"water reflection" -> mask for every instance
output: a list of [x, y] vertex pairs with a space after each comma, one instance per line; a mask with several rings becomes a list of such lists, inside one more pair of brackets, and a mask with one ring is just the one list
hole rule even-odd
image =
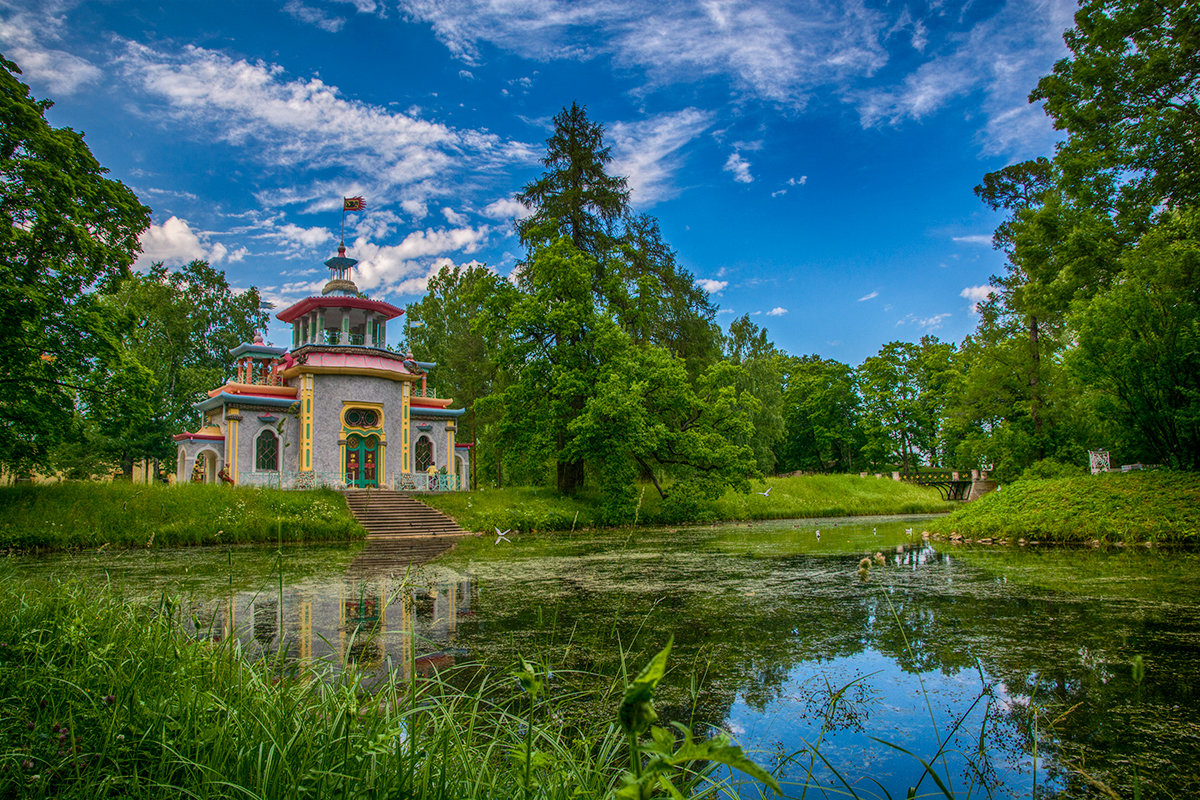
[[[235, 591], [220, 597], [193, 596], [186, 608], [186, 623], [199, 638], [218, 641], [235, 636], [249, 657], [282, 658], [310, 671], [319, 665], [351, 665], [368, 674], [368, 685], [390, 667], [404, 680], [452, 665], [469, 653], [456, 645], [460, 621], [474, 618], [475, 588], [471, 577], [449, 568], [380, 559], [380, 552], [368, 549], [348, 567], [340, 580], [327, 576]], [[412, 554], [392, 548], [384, 550], [393, 558]], [[363, 563], [372, 563], [385, 568], [365, 569]]]
[[[903, 797], [921, 770], [914, 760], [873, 740], [888, 740], [929, 759], [946, 739], [948, 771], [960, 791], [985, 784], [997, 798], [1034, 795], [1034, 747], [1037, 743], [1036, 796], [1089, 797], [1097, 791], [1081, 774], [1131, 796], [1136, 762], [1144, 796], [1200, 796], [1200, 725], [1191, 716], [1200, 675], [1200, 558], [1191, 553], [956, 548], [907, 535], [910, 520], [822, 522], [819, 541], [811, 524], [791, 521], [679, 531], [593, 532], [551, 537], [523, 536], [510, 547], [472, 546], [429, 563], [430, 551], [307, 549], [288, 552], [282, 562], [244, 550], [225, 563], [226, 553], [117, 554], [44, 560], [43, 568], [119, 576], [128, 585], [189, 595], [186, 614], [200, 637], [235, 637], [250, 654], [282, 655], [295, 664], [354, 664], [378, 677], [391, 665], [404, 679], [470, 659], [505, 671], [519, 654], [561, 670], [562, 691], [583, 689], [581, 674], [599, 675], [604, 687], [675, 637], [672, 668], [657, 701], [663, 720], [732, 729], [760, 760], [796, 780], [815, 764], [826, 789], [833, 776], [810, 756], [815, 740], [836, 769], [857, 777], [860, 796], [883, 796], [874, 779], [893, 796]], [[561, 713], [606, 720], [614, 708], [582, 704]], [[1146, 681], [1135, 687], [1128, 665], [1135, 654], [1146, 657]], [[871, 561], [865, 581], [857, 574], [864, 557]]]

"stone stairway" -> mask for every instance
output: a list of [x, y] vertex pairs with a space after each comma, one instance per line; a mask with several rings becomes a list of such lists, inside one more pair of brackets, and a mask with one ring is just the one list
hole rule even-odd
[[406, 539], [430, 537], [459, 536], [467, 534], [449, 517], [401, 492], [371, 489], [367, 490], [353, 490], [345, 492], [348, 505], [352, 513], [368, 532], [368, 540]]

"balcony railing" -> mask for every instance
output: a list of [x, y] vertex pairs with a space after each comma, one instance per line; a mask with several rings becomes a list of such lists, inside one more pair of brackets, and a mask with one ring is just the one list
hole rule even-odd
[[[354, 482], [348, 480], [344, 474], [337, 472], [258, 471], [254, 472], [239, 472], [238, 485], [295, 490], [325, 487], [341, 490], [354, 487]], [[465, 483], [458, 476], [440, 473], [432, 476], [426, 474], [398, 471], [383, 477], [383, 481], [378, 488], [387, 488], [400, 491], [433, 492], [459, 491], [466, 488]]]

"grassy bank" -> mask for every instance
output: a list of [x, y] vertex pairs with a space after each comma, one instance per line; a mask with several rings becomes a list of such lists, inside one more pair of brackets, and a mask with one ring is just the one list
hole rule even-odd
[[357, 539], [366, 534], [350, 513], [342, 496], [328, 489], [301, 492], [196, 484], [174, 486], [116, 483], [70, 482], [62, 484], [0, 487], [0, 547], [19, 550], [97, 547], [106, 544], [121, 547], [183, 546], [286, 541], [327, 541]]
[[1039, 480], [1020, 480], [963, 507], [943, 519], [931, 521], [927, 526], [932, 533], [956, 533], [975, 539], [987, 537], [1062, 542], [1200, 542], [1200, 474], [1149, 471]]
[[34, 584], [7, 573], [0, 580], [8, 591], [0, 605], [0, 797], [103, 799], [136, 797], [263, 798], [586, 798], [665, 796], [668, 781], [678, 796], [737, 796], [710, 771], [719, 762], [774, 781], [722, 739], [678, 745], [672, 732], [648, 730], [654, 718], [650, 703], [666, 662], [665, 650], [627, 688], [606, 692], [612, 715], [585, 731], [564, 729], [554, 709], [575, 699], [542, 668], [525, 662], [513, 673], [459, 672], [402, 684], [392, 675], [368, 694], [352, 671], [332, 680], [316, 679], [300, 665], [245, 661], [235, 638], [216, 643], [192, 639], [179, 628], [171, 602], [130, 603], [111, 591], [59, 583]]
[[[821, 475], [817, 476], [774, 477], [755, 483], [750, 493], [726, 492], [721, 498], [705, 502], [694, 516], [682, 517], [661, 500], [653, 486], [646, 483], [638, 513], [639, 524], [662, 525], [731, 520], [776, 519], [943, 512], [955, 506], [942, 500], [935, 489], [890, 480], [844, 475]], [[602, 521], [598, 514], [601, 498], [585, 490], [575, 497], [565, 497], [552, 490], [516, 487], [501, 489], [481, 489], [474, 492], [433, 495], [423, 499], [454, 517], [462, 526], [470, 530], [487, 531], [493, 528], [521, 530], [559, 530], [599, 526]], [[760, 494], [770, 488], [769, 495]]]

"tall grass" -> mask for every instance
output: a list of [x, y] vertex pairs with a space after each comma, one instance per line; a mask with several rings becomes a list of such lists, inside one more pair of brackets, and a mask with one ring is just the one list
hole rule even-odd
[[650, 797], [673, 787], [687, 796], [734, 795], [735, 788], [711, 774], [719, 762], [774, 782], [724, 738], [701, 742], [653, 728], [652, 690], [661, 676], [666, 651], [629, 685], [618, 716], [582, 729], [561, 723], [558, 707], [575, 699], [558, 687], [549, 671], [525, 662], [516, 674], [494, 674], [475, 668], [402, 683], [394, 675], [367, 691], [353, 668], [336, 676], [310, 672], [279, 657], [248, 663], [234, 636], [216, 644], [191, 638], [180, 628], [172, 601], [130, 602], [114, 591], [56, 582], [12, 596], [0, 613], [0, 796], [38, 798], [190, 797], [195, 798], [553, 798]]
[[173, 486], [119, 483], [69, 482], [58, 484], [0, 487], [0, 547], [20, 550], [95, 547], [107, 544], [121, 547], [199, 545], [291, 541], [343, 541], [365, 537], [365, 532], [352, 516], [343, 497], [332, 490], [297, 491], [193, 484]]
[[[940, 512], [956, 507], [941, 500], [936, 489], [884, 479], [846, 475], [772, 477], [756, 483], [750, 493], [729, 491], [715, 500], [702, 502], [695, 514], [684, 518], [649, 487], [637, 511], [640, 524], [659, 525], [728, 520], [772, 519]], [[433, 495], [423, 499], [454, 517], [466, 529], [489, 532], [492, 528], [522, 530], [563, 530], [600, 525], [601, 497], [586, 490], [570, 498], [546, 488], [512, 487], [503, 489], [480, 489], [474, 492]], [[769, 488], [769, 495], [759, 494]]]

